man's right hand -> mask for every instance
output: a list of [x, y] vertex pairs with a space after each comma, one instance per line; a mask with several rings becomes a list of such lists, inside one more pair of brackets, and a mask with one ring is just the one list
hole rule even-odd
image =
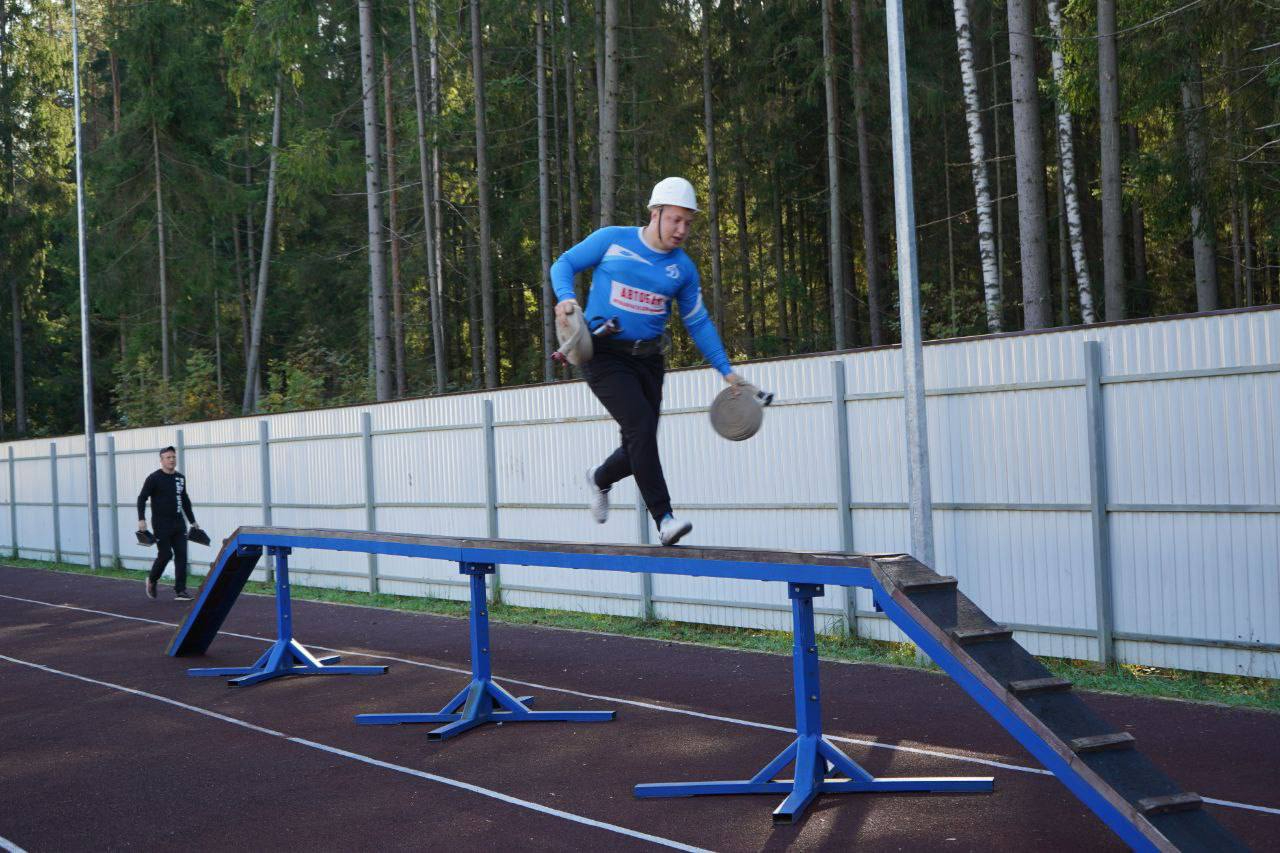
[[145, 520], [139, 520], [138, 522], [137, 529], [140, 531], [145, 531], [147, 528], [147, 524]]
[[581, 310], [576, 300], [571, 298], [558, 302], [555, 308], [555, 315], [558, 320], [562, 319], [568, 314]]

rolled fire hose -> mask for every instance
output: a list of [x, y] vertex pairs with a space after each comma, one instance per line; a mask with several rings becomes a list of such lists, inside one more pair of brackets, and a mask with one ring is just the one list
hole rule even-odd
[[741, 441], [751, 437], [761, 428], [764, 415], [764, 408], [773, 402], [774, 393], [764, 391], [749, 383], [743, 383], [723, 389], [715, 398], [710, 408], [709, 416], [713, 429], [724, 438], [733, 441]]

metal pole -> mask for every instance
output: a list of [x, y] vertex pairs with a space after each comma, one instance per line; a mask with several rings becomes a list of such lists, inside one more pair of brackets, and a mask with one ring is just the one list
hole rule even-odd
[[[264, 526], [272, 526], [270, 449], [269, 444], [269, 426], [268, 421], [262, 419], [259, 423], [259, 436], [261, 487], [261, 505], [262, 519]], [[265, 567], [267, 583], [273, 583], [274, 573], [272, 561], [268, 560]]]
[[97, 570], [100, 566], [99, 537], [99, 521], [97, 501], [97, 482], [91, 346], [90, 338], [84, 188], [82, 161], [81, 117], [78, 45], [78, 13], [76, 0], [71, 0], [73, 63], [73, 86], [75, 165], [78, 244], [83, 406], [87, 475], [87, 510], [90, 569]]
[[52, 516], [54, 545], [54, 562], [61, 562], [60, 510], [59, 500], [57, 460], [57, 444], [50, 442], [51, 493]]
[[913, 187], [902, 0], [888, 0], [886, 5], [895, 206], [902, 345], [906, 439], [912, 554], [926, 565], [934, 566], [934, 549], [920, 320], [916, 230], [913, 200]]
[[[641, 494], [637, 488], [635, 501], [636, 517], [636, 535], [638, 544], [650, 544], [650, 522], [647, 506]], [[655, 616], [653, 606], [653, 577], [651, 572], [641, 572], [640, 576], [641, 584], [641, 616], [646, 620], [653, 620]]]
[[176, 431], [176, 447], [177, 467], [180, 472], [185, 472], [185, 449], [184, 432], [181, 428]]
[[[371, 532], [376, 531], [376, 509], [371, 419], [370, 412], [361, 412], [361, 433], [364, 474], [366, 529]], [[368, 560], [369, 592], [379, 593], [378, 566], [377, 554], [369, 553]]]
[[8, 454], [8, 474], [9, 478], [10, 514], [12, 549], [12, 558], [17, 559], [19, 555], [19, 542], [17, 516], [17, 505], [16, 484], [14, 451], [12, 445], [7, 448]]
[[1104, 666], [1109, 665], [1114, 659], [1113, 634], [1114, 624], [1111, 559], [1109, 537], [1109, 521], [1107, 513], [1108, 491], [1108, 474], [1106, 450], [1106, 430], [1101, 381], [1102, 373], [1102, 348], [1098, 341], [1086, 341], [1084, 345], [1090, 486], [1094, 579], [1099, 662]]
[[[482, 405], [485, 464], [485, 497], [487, 517], [487, 535], [491, 538], [497, 538], [499, 529], [498, 520], [497, 493], [496, 450], [496, 440], [494, 423], [493, 402], [487, 398]], [[495, 604], [501, 604], [501, 581], [500, 566], [494, 565], [494, 581], [492, 587], [492, 599]]]
[[[834, 360], [832, 364], [833, 381], [832, 402], [834, 417], [834, 434], [837, 462], [837, 509], [841, 551], [849, 554], [854, 549], [851, 513], [851, 465], [848, 441], [848, 427], [845, 364], [843, 360]], [[844, 591], [844, 631], [846, 635], [857, 636], [857, 587], [845, 586]]]
[[118, 569], [122, 568], [120, 552], [118, 509], [118, 491], [114, 435], [107, 435], [108, 478], [110, 531], [110, 538], [112, 554], [112, 567]]

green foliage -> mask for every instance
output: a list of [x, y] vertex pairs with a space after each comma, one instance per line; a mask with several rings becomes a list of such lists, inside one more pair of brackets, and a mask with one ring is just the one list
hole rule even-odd
[[228, 416], [231, 412], [227, 401], [219, 397], [216, 381], [216, 366], [209, 354], [201, 349], [190, 352], [182, 379], [165, 383], [161, 377], [155, 353], [141, 354], [130, 361], [117, 363], [113, 396], [118, 420], [113, 426], [123, 428], [214, 419]]
[[260, 408], [265, 412], [280, 412], [340, 405], [361, 401], [367, 393], [367, 378], [363, 365], [356, 364], [351, 357], [332, 350], [320, 343], [316, 330], [310, 329], [302, 332], [287, 358], [271, 361], [269, 371], [269, 391], [262, 400]]
[[[260, 268], [273, 95], [281, 80], [283, 136], [262, 345], [265, 409], [370, 400], [367, 223], [357, 4], [332, 0], [162, 0], [133, 4], [88, 2], [82, 10], [89, 271], [99, 420], [132, 425], [230, 413], [245, 383], [245, 329]], [[735, 359], [823, 350], [831, 345], [825, 119], [820, 19], [813, 1], [710, 3], [710, 50], [726, 344]], [[1267, 34], [1280, 29], [1280, 11], [1255, 0], [1223, 0], [1189, 5], [1142, 0], [1118, 4], [1122, 121], [1138, 131], [1138, 145], [1124, 144], [1125, 198], [1145, 219], [1146, 283], [1132, 283], [1134, 316], [1194, 307], [1182, 81], [1198, 69], [1205, 85], [1204, 127], [1211, 146], [1206, 199], [1218, 238], [1224, 305], [1230, 305], [1230, 210], [1248, 201], [1255, 303], [1279, 299], [1280, 212], [1274, 128], [1280, 73]], [[27, 432], [68, 432], [79, 428], [79, 341], [65, 5], [48, 0], [0, 0], [5, 16], [0, 65], [0, 305], [11, 282], [22, 311]], [[977, 334], [986, 328], [951, 4], [912, 3], [906, 9], [917, 236], [925, 337]], [[542, 381], [538, 172], [532, 3], [483, 3], [498, 342], [503, 384]], [[639, 222], [650, 185], [665, 175], [687, 174], [704, 200], [710, 192], [703, 121], [701, 1], [618, 0], [622, 19], [618, 223]], [[468, 4], [417, 0], [425, 80], [434, 6], [440, 70], [439, 114], [426, 122], [427, 143], [440, 145], [447, 391], [478, 386], [470, 334], [478, 262], [474, 108]], [[874, 264], [883, 272], [889, 339], [896, 338], [893, 196], [883, 3], [864, 0], [867, 122], [881, 258], [865, 259], [853, 112], [849, 4], [836, 3], [835, 54], [852, 342], [868, 344], [866, 272]], [[396, 175], [383, 177], [383, 203], [396, 205], [409, 393], [436, 391], [414, 92], [405, 4], [375, 4], [374, 69], [390, 58]], [[552, 233], [555, 253], [572, 243], [566, 94], [574, 97], [579, 239], [596, 227], [599, 205], [595, 3], [571, 0], [571, 27], [553, 1]], [[1040, 65], [1048, 184], [1053, 199], [1052, 97], [1061, 97], [1073, 114], [1088, 260], [1100, 272], [1096, 2], [1064, 0], [1066, 80], [1060, 92], [1049, 83], [1048, 41], [1041, 38]], [[1006, 322], [1021, 316], [1004, 2], [973, 4], [973, 30], [992, 178], [1004, 194], [1002, 243]], [[161, 392], [158, 200], [164, 205], [170, 382]], [[712, 247], [705, 218], [689, 244], [710, 301]], [[677, 327], [672, 364], [700, 364], [701, 356]], [[747, 258], [741, 255], [735, 190], [740, 175], [745, 185]], [[5, 321], [0, 376], [13, 375], [12, 322]], [[220, 349], [223, 400], [201, 390], [216, 386]], [[572, 50], [577, 75], [565, 80], [567, 50]], [[384, 97], [377, 86], [382, 155]]]

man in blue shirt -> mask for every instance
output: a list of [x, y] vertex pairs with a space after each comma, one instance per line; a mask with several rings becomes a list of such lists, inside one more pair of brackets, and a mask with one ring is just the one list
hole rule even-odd
[[550, 274], [557, 297], [557, 316], [579, 309], [573, 285], [575, 273], [595, 267], [583, 317], [593, 334], [594, 357], [582, 367], [590, 388], [620, 426], [621, 446], [587, 475], [592, 517], [600, 524], [608, 520], [608, 493], [614, 483], [633, 475], [665, 545], [674, 545], [693, 528], [689, 521], [675, 519], [658, 451], [657, 434], [665, 367], [662, 337], [674, 302], [686, 328], [704, 357], [732, 385], [746, 384], [733, 370], [718, 334], [703, 303], [698, 269], [682, 248], [698, 210], [694, 189], [687, 180], [672, 176], [656, 183], [649, 202], [650, 220], [644, 227], [620, 226], [601, 228], [564, 253], [551, 267]]

